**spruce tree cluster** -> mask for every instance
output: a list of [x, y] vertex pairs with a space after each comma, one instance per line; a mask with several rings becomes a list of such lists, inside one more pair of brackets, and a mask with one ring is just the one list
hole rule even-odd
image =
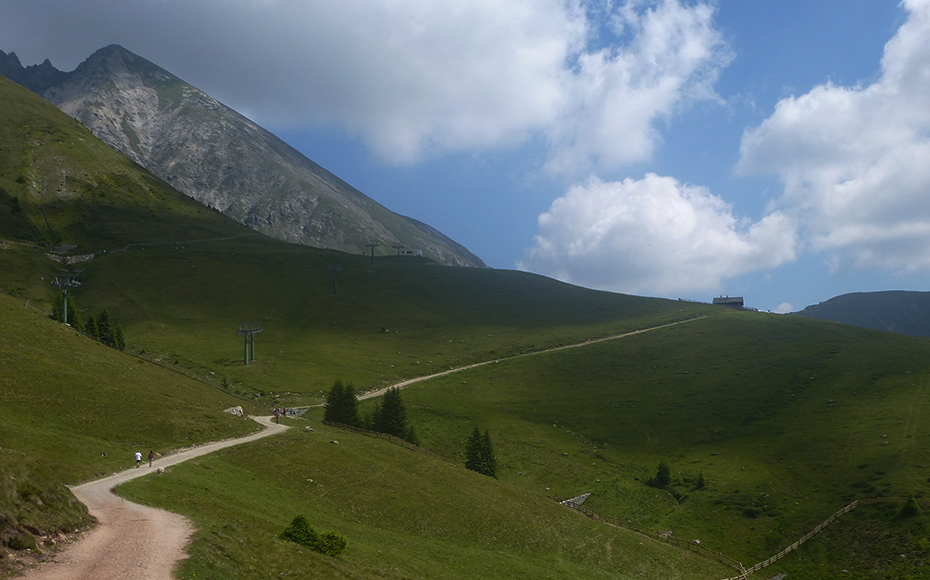
[[[84, 320], [75, 305], [72, 297], [69, 293], [66, 298], [67, 312], [67, 324], [94, 340], [123, 351], [126, 345], [121, 324], [111, 322], [108, 310], [104, 308], [96, 317], [92, 313]], [[55, 320], [61, 321], [62, 307], [61, 301], [57, 300], [54, 304], [51, 317]]]
[[465, 468], [492, 477], [496, 477], [497, 463], [488, 429], [482, 434], [476, 425], [467, 440], [465, 448], [466, 458]]
[[406, 410], [398, 388], [388, 388], [381, 402], [377, 403], [368, 421], [368, 425], [371, 430], [395, 436], [416, 445], [420, 442], [412, 426], [408, 423]]
[[84, 325], [84, 333], [91, 338], [114, 348], [121, 350], [125, 349], [125, 341], [120, 323], [111, 323], [109, 311], [105, 307], [96, 318], [91, 314], [88, 318]]
[[357, 427], [361, 426], [361, 422], [358, 407], [358, 401], [353, 384], [344, 385], [340, 379], [336, 379], [332, 387], [329, 391], [327, 397], [324, 407], [324, 421], [334, 422]]

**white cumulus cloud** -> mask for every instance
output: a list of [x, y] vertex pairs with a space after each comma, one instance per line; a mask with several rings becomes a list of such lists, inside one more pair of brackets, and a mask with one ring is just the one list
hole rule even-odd
[[713, 87], [722, 69], [730, 62], [731, 54], [713, 23], [713, 9], [705, 4], [686, 6], [678, 2], [667, 1], [644, 10], [636, 10], [633, 4], [625, 4], [614, 14], [613, 23], [617, 29], [632, 36], [632, 40], [625, 46], [613, 46], [577, 54], [578, 65], [566, 87], [569, 106], [562, 111], [563, 117], [548, 130], [554, 146], [549, 170], [573, 172], [580, 168], [609, 169], [625, 163], [648, 160], [660, 139], [654, 123], [697, 100], [717, 98]]
[[626, 179], [620, 182], [607, 182], [594, 178], [576, 186], [553, 203], [548, 211], [539, 217], [539, 232], [532, 247], [527, 250], [517, 268], [540, 273], [579, 285], [628, 293], [673, 296], [677, 293], [718, 290], [725, 278], [775, 267], [795, 258], [795, 230], [792, 221], [781, 212], [773, 212], [754, 224], [734, 217], [731, 207], [705, 188], [683, 184], [673, 178], [647, 174], [642, 180]]
[[549, 142], [550, 170], [572, 172], [649, 158], [660, 137], [653, 125], [698, 99], [714, 98], [713, 85], [721, 68], [729, 62], [729, 50], [714, 26], [711, 4], [678, 0], [354, 0], [350, 2], [275, 0], [5, 0], [0, 29], [7, 50], [16, 50], [27, 64], [47, 58], [66, 68], [104, 44], [117, 43], [166, 68], [270, 127], [329, 126], [356, 135], [383, 159], [403, 164], [449, 153], [498, 150], [531, 142]]
[[849, 267], [876, 267], [898, 272], [930, 270], [930, 144], [930, 3], [926, 0], [904, 0], [908, 18], [885, 47], [879, 78], [868, 85], [846, 87], [825, 83], [800, 96], [783, 99], [764, 123], [744, 133], [740, 149], [741, 157], [737, 168], [741, 173], [776, 173], [784, 183], [784, 193], [774, 206], [800, 220], [805, 241], [812, 249], [826, 252], [834, 270]]

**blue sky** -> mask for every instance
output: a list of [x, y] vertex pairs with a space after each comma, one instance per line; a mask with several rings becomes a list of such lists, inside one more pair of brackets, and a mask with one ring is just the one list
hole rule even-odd
[[294, 0], [41, 0], [6, 0], [0, 8], [0, 50], [14, 51], [27, 66], [48, 58], [61, 70], [71, 70], [96, 49], [115, 42], [165, 68], [262, 124], [316, 161], [389, 208], [433, 225], [483, 258], [493, 268], [521, 268], [585, 286], [644, 295], [705, 300], [720, 294], [743, 295], [748, 306], [788, 312], [848, 292], [894, 289], [927, 290], [930, 273], [930, 45], [930, 0], [715, 1], [645, 0], [426, 0], [311, 3]]

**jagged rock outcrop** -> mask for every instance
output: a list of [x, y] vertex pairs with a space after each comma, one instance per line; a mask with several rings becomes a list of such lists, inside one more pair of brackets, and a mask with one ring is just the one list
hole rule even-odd
[[38, 93], [89, 128], [98, 137], [189, 196], [260, 232], [285, 241], [355, 253], [367, 252], [367, 243], [380, 243], [380, 253], [393, 253], [392, 246], [400, 245], [446, 265], [487, 267], [477, 256], [428, 225], [388, 210], [242, 115], [147, 60], [114, 44], [98, 51], [69, 73], [60, 73], [48, 62], [24, 69], [15, 54], [0, 54], [0, 73]]
[[46, 59], [42, 64], [23, 67], [17, 55], [12, 52], [8, 55], [0, 50], [0, 74], [17, 83], [39, 93], [64, 81], [67, 77], [67, 73], [60, 71], [51, 64], [50, 60]]

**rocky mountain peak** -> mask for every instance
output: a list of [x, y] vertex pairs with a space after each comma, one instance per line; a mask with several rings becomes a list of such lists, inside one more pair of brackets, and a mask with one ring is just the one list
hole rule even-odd
[[[397, 245], [443, 264], [486, 268], [481, 259], [430, 226], [388, 210], [245, 117], [153, 63], [115, 44], [96, 51], [72, 72], [44, 77], [34, 73], [24, 84], [88, 127], [96, 136], [191, 197], [256, 230], [285, 241], [355, 253], [366, 253], [368, 243], [378, 243], [385, 253]], [[15, 70], [14, 56], [5, 58]]]
[[36, 92], [40, 92], [63, 81], [68, 75], [53, 66], [49, 59], [45, 59], [41, 64], [24, 67], [14, 51], [7, 54], [0, 50], [0, 74], [11, 80]]

